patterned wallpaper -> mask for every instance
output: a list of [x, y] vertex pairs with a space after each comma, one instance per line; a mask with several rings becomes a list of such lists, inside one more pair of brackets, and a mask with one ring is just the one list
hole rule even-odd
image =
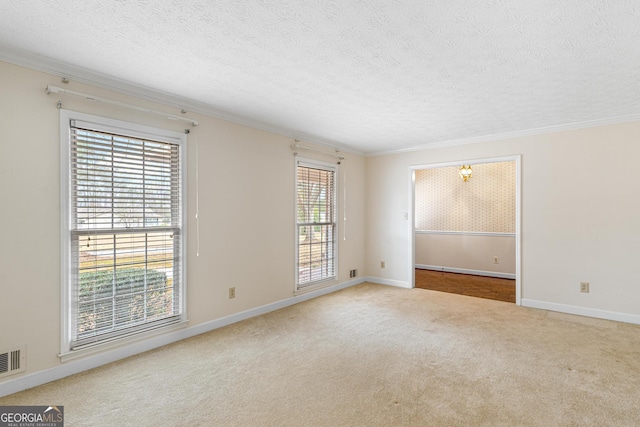
[[515, 161], [472, 165], [473, 177], [465, 183], [458, 174], [459, 167], [448, 167], [416, 171], [415, 199], [416, 205], [416, 230], [515, 233]]

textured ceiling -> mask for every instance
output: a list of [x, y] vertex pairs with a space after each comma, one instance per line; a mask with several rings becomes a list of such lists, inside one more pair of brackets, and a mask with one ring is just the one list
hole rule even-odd
[[481, 0], [179, 0], [99, 0], [11, 1], [0, 1], [0, 57], [15, 62], [19, 58], [58, 64], [58, 69], [79, 70], [182, 98], [185, 105], [200, 105], [295, 136], [371, 153], [440, 145], [444, 142], [601, 120], [640, 116], [640, 1], [636, 0]]

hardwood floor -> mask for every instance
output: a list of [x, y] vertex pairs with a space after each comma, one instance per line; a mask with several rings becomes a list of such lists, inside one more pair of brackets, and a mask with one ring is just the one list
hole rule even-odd
[[515, 303], [515, 280], [471, 275], [461, 274], [419, 269], [415, 270], [415, 287], [425, 289], [459, 294], [476, 297], [496, 300]]

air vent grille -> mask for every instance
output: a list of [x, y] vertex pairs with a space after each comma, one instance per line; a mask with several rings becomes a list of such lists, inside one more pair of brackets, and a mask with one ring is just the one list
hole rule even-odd
[[23, 346], [13, 349], [0, 351], [0, 377], [11, 375], [21, 372], [25, 371], [25, 347]]

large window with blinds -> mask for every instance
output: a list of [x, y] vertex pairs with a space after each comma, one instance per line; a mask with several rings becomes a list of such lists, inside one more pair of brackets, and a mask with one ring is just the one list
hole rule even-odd
[[140, 126], [62, 110], [61, 114], [63, 158], [63, 205], [65, 209], [63, 231], [67, 247], [64, 254], [65, 262], [64, 293], [66, 312], [63, 354], [176, 324], [184, 320], [185, 214], [185, 156], [186, 136], [179, 133]]
[[335, 279], [336, 275], [336, 166], [315, 162], [298, 160], [296, 172], [297, 206], [296, 239], [297, 276], [296, 281], [298, 289], [326, 280]]

